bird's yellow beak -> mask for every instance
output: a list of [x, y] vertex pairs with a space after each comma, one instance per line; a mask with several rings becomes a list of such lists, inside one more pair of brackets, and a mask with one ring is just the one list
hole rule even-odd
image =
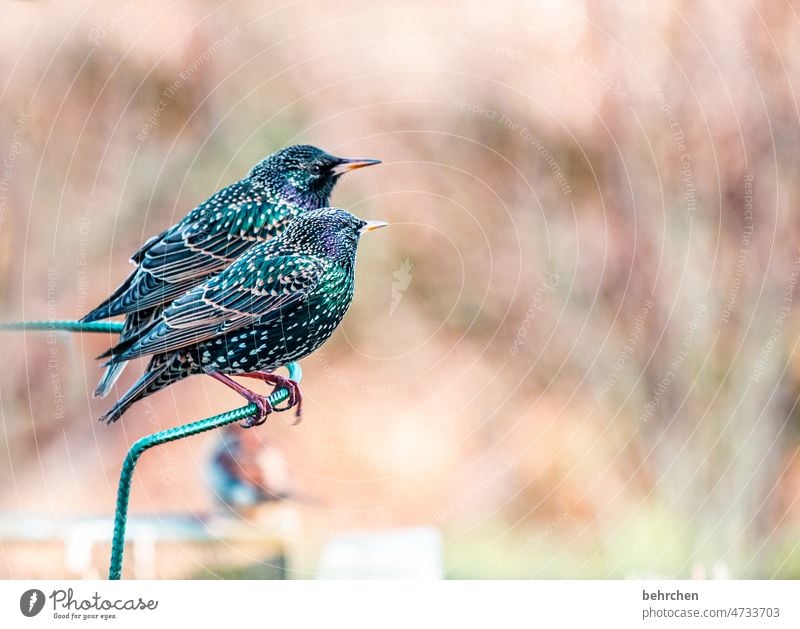
[[373, 159], [354, 159], [342, 158], [339, 163], [334, 166], [329, 170], [335, 175], [341, 175], [350, 171], [365, 167], [382, 163], [381, 160]]
[[376, 230], [385, 227], [389, 225], [389, 223], [380, 221], [367, 221], [365, 225], [361, 228], [360, 233], [364, 233]]

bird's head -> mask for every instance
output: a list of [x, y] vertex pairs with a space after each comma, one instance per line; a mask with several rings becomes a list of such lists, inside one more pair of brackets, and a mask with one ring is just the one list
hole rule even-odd
[[311, 145], [294, 145], [275, 152], [266, 158], [252, 169], [250, 176], [263, 180], [264, 184], [280, 194], [309, 209], [327, 206], [332, 191], [339, 177], [345, 173], [363, 167], [381, 163], [375, 159], [358, 159], [337, 157]]
[[302, 251], [333, 258], [339, 261], [352, 263], [361, 235], [388, 225], [388, 223], [377, 221], [364, 221], [346, 210], [338, 208], [323, 208], [300, 214], [289, 223], [281, 237], [286, 243], [290, 243]]

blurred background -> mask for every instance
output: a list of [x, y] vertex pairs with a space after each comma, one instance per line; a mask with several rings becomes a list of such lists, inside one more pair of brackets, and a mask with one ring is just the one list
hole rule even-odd
[[[293, 428], [282, 414], [253, 431], [219, 431], [157, 448], [143, 457], [134, 482], [127, 576], [188, 577], [443, 576], [449, 578], [800, 577], [800, 353], [797, 349], [800, 262], [799, 159], [800, 16], [791, 2], [530, 0], [526, 2], [302, 1], [280, 3], [147, 2], [103, 3], [8, 2], [0, 8], [0, 316], [4, 320], [78, 318], [96, 304], [129, 273], [128, 256], [141, 244], [282, 145], [308, 142], [340, 155], [382, 158], [384, 165], [350, 174], [337, 186], [332, 201], [366, 218], [390, 220], [392, 227], [362, 241], [353, 308], [332, 340], [304, 363], [305, 420]], [[94, 359], [113, 337], [30, 332], [4, 335], [0, 385], [0, 577], [104, 576], [118, 471], [128, 446], [144, 434], [240, 406], [240, 398], [210, 378], [192, 377], [137, 405], [112, 427], [95, 421], [112, 402], [90, 397], [101, 371]], [[138, 365], [124, 373], [119, 392], [137, 376]]]

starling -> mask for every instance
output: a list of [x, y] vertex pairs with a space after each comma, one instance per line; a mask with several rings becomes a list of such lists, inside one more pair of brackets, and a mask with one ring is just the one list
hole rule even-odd
[[[275, 152], [254, 166], [245, 178], [219, 191], [192, 211], [180, 222], [147, 241], [131, 258], [137, 269], [102, 303], [83, 318], [86, 323], [125, 314], [125, 326], [119, 341], [134, 339], [160, 316], [164, 305], [225, 268], [249, 248], [279, 234], [291, 218], [303, 212], [328, 206], [332, 190], [339, 177], [350, 170], [380, 163], [380, 160], [339, 158], [311, 145], [296, 145]], [[115, 363], [108, 367], [95, 392], [95, 396], [104, 397], [122, 372], [125, 363]]]
[[[382, 222], [366, 222], [342, 209], [324, 208], [299, 214], [277, 238], [254, 245], [225, 270], [194, 287], [165, 307], [156, 319], [135, 338], [124, 340], [105, 354], [111, 366], [142, 356], [152, 356], [146, 372], [102, 419], [108, 423], [115, 421], [135, 402], [177, 381], [194, 374], [208, 374], [233, 389], [258, 408], [258, 413], [245, 423], [248, 427], [262, 423], [270, 412], [295, 407], [300, 418], [302, 397], [297, 382], [271, 372], [288, 363], [301, 359], [314, 351], [328, 339], [339, 324], [352, 301], [356, 248], [361, 234], [387, 225]], [[278, 409], [271, 406], [266, 396], [258, 395], [231, 379], [231, 374], [254, 378], [290, 391], [287, 407]]]

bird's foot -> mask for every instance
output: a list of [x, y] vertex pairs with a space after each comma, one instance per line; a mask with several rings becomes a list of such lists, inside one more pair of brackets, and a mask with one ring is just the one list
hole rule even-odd
[[292, 425], [297, 425], [302, 419], [302, 402], [303, 398], [299, 383], [289, 378], [281, 376], [274, 376], [278, 379], [274, 386], [273, 392], [283, 389], [287, 390], [289, 394], [286, 407], [274, 407], [275, 412], [283, 412], [295, 408], [295, 413], [296, 419]]
[[257, 407], [257, 411], [254, 415], [250, 416], [244, 421], [239, 424], [243, 427], [249, 428], [263, 424], [266, 420], [268, 415], [275, 410], [267, 397], [251, 391], [225, 375], [217, 372], [208, 374], [212, 377], [216, 379], [235, 391], [249, 402]]
[[267, 396], [260, 395], [249, 391], [242, 396], [256, 406], [258, 410], [256, 414], [250, 416], [239, 424], [244, 428], [250, 428], [261, 425], [265, 423], [269, 414], [276, 410], [269, 401]]
[[273, 394], [281, 389], [286, 389], [289, 393], [286, 406], [282, 407], [275, 406], [271, 408], [276, 412], [283, 412], [295, 408], [295, 413], [296, 419], [291, 425], [297, 425], [302, 419], [302, 404], [303, 398], [299, 383], [289, 378], [277, 374], [265, 372], [255, 372], [247, 374], [242, 374], [248, 377], [255, 378], [273, 385]]

